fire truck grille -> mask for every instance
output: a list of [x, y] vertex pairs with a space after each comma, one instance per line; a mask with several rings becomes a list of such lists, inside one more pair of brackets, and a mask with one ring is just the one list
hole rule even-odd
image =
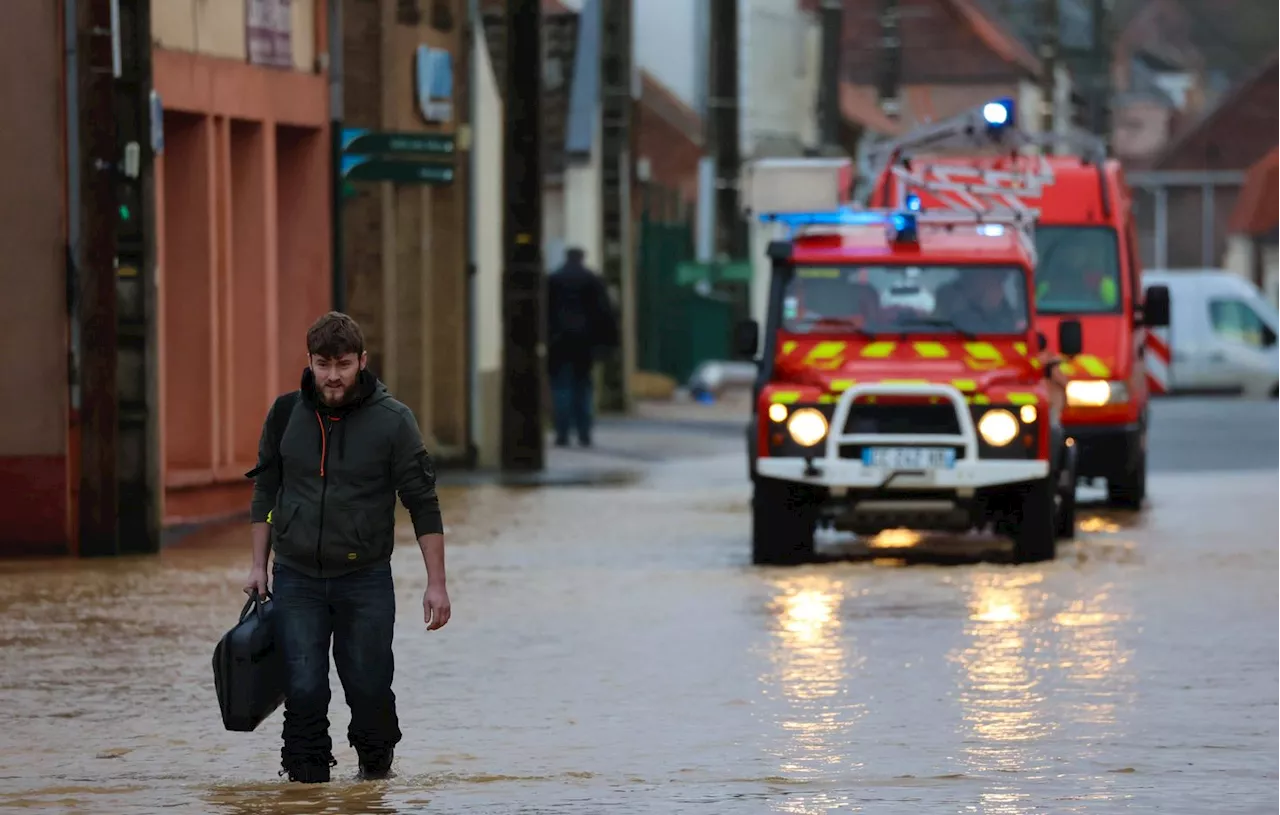
[[950, 402], [936, 404], [893, 405], [854, 404], [844, 429], [845, 434], [923, 434], [958, 435], [961, 431], [955, 408]]

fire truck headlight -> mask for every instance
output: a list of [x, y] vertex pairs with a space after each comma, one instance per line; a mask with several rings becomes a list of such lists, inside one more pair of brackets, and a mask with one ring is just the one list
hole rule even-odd
[[1066, 384], [1066, 396], [1068, 405], [1079, 407], [1095, 407], [1113, 404], [1122, 404], [1128, 402], [1129, 396], [1126, 383], [1121, 381], [1087, 380], [1072, 380]]
[[1013, 414], [1007, 410], [1001, 408], [988, 411], [983, 415], [978, 424], [978, 432], [987, 443], [997, 447], [1002, 447], [1012, 442], [1019, 432], [1019, 425]]
[[821, 442], [828, 432], [828, 423], [824, 415], [818, 410], [811, 408], [802, 408], [793, 412], [787, 423], [787, 429], [793, 440], [798, 444], [805, 447], [811, 447]]

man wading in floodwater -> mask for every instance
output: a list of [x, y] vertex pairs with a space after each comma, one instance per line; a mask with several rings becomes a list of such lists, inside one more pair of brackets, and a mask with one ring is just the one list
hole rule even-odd
[[351, 714], [348, 741], [357, 750], [361, 777], [382, 778], [390, 772], [394, 747], [401, 739], [392, 685], [395, 600], [390, 559], [393, 550], [396, 492], [409, 512], [429, 577], [422, 605], [428, 631], [442, 628], [451, 616], [446, 587], [443, 532], [433, 467], [411, 410], [391, 397], [384, 385], [368, 370], [362, 330], [348, 315], [332, 312], [320, 318], [307, 332], [308, 367], [303, 373], [300, 390], [278, 398], [269, 411], [260, 440], [251, 510], [253, 563], [244, 591], [266, 593], [268, 546], [274, 551], [272, 592], [289, 679], [283, 725], [282, 772], [295, 782], [328, 782], [334, 763], [328, 720], [330, 644]]

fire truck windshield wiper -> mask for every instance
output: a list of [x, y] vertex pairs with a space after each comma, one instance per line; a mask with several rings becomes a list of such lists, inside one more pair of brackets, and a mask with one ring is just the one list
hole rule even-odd
[[967, 339], [972, 340], [977, 339], [977, 334], [959, 325], [952, 319], [933, 317], [923, 317], [910, 319], [910, 325], [919, 325], [935, 327], [949, 328], [959, 333]]

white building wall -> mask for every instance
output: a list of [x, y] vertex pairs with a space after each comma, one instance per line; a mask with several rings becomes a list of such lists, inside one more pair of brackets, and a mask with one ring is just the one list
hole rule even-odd
[[759, 155], [798, 154], [803, 148], [817, 146], [817, 118], [816, 113], [821, 47], [820, 25], [816, 17], [800, 11], [795, 0], [741, 0], [739, 11], [740, 19], [739, 59], [740, 63], [741, 147], [744, 160]]
[[475, 71], [474, 152], [473, 175], [476, 280], [475, 287], [475, 316], [476, 392], [473, 397], [478, 410], [475, 438], [481, 467], [497, 467], [500, 461], [501, 431], [502, 313], [501, 308], [502, 250], [505, 210], [503, 195], [503, 104], [483, 34], [478, 27], [473, 40]]
[[601, 197], [600, 146], [601, 137], [600, 116], [597, 109], [591, 155], [587, 160], [571, 159], [567, 162], [564, 175], [564, 247], [578, 247], [584, 249], [587, 264], [599, 271], [602, 256], [601, 237], [602, 212], [600, 202]]

